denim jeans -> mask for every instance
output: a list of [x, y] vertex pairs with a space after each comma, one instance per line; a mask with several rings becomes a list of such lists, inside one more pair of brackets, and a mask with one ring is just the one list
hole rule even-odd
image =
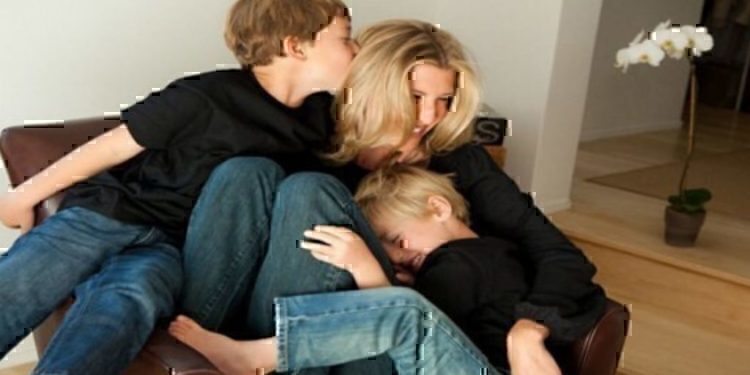
[[196, 320], [205, 328], [217, 331], [227, 318], [245, 314], [247, 309], [241, 309], [246, 293], [252, 289], [267, 249], [271, 213], [277, 188], [286, 175], [281, 167], [270, 159], [255, 157], [238, 157], [226, 161], [216, 168], [203, 188], [189, 221], [183, 252], [184, 283], [180, 303], [180, 311]]
[[[228, 160], [216, 169], [203, 189], [190, 220], [183, 255], [185, 278], [180, 309], [209, 329], [218, 330], [227, 319], [239, 319], [246, 338], [268, 337], [274, 335], [274, 309], [273, 301], [276, 297], [356, 288], [349, 273], [315, 259], [305, 250], [298, 247], [298, 241], [302, 240], [304, 230], [319, 224], [348, 226], [361, 235], [390, 276], [392, 272], [381, 245], [353, 201], [350, 192], [334, 177], [317, 173], [298, 173], [287, 177], [278, 165], [266, 158], [242, 157]], [[304, 370], [304, 374], [391, 374], [390, 360], [384, 355], [374, 360], [358, 361], [331, 369], [325, 368]]]
[[282, 371], [310, 367], [329, 366], [384, 353], [391, 357], [398, 374], [476, 374], [500, 374], [462, 331], [445, 315], [416, 291], [401, 286], [357, 291], [349, 291], [280, 298], [275, 299], [276, 313], [276, 328], [279, 352], [277, 370]]
[[55, 214], [16, 241], [7, 253], [0, 258], [0, 358], [4, 355], [34, 328], [40, 324], [60, 303], [74, 293], [75, 301], [52, 339], [33, 374], [112, 374], [121, 372], [137, 354], [148, 338], [157, 320], [170, 315], [182, 281], [178, 250], [167, 242], [167, 237], [159, 229], [122, 223], [86, 209], [74, 207]]

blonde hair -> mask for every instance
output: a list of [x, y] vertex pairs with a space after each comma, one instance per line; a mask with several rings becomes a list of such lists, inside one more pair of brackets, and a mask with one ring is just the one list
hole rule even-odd
[[433, 213], [428, 204], [429, 196], [441, 196], [449, 202], [452, 208], [453, 216], [468, 225], [469, 221], [468, 205], [460, 193], [456, 191], [451, 180], [448, 176], [435, 173], [422, 168], [400, 164], [396, 164], [378, 170], [367, 175], [360, 183], [354, 198], [363, 213], [371, 223], [382, 222], [386, 220], [423, 219]]
[[326, 157], [336, 163], [345, 163], [354, 159], [361, 150], [384, 145], [383, 135], [394, 126], [401, 126], [401, 147], [414, 130], [417, 108], [412, 96], [409, 82], [413, 69], [420, 64], [429, 64], [444, 69], [450, 69], [456, 72], [456, 91], [446, 117], [422, 139], [421, 150], [426, 156], [449, 151], [470, 141], [473, 134], [473, 123], [480, 101], [480, 92], [475, 71], [462, 46], [451, 34], [425, 22], [413, 20], [392, 20], [376, 24], [362, 31], [356, 38], [362, 48], [352, 63], [348, 77], [343, 85], [344, 89], [336, 99], [337, 123], [333, 152]]
[[283, 39], [290, 36], [298, 38], [302, 42], [314, 42], [316, 34], [330, 24], [335, 16], [349, 17], [349, 10], [341, 0], [239, 0], [232, 6], [227, 19], [224, 36], [226, 44], [243, 67], [261, 66], [270, 64], [275, 56], [284, 56], [283, 49]]

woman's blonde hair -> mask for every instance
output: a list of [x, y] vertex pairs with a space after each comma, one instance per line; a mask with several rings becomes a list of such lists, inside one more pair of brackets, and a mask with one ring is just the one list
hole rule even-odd
[[464, 223], [469, 224], [468, 205], [460, 193], [456, 191], [451, 180], [448, 176], [435, 173], [419, 167], [397, 164], [374, 171], [367, 175], [360, 183], [354, 198], [364, 215], [374, 224], [386, 220], [422, 219], [433, 213], [428, 203], [429, 196], [441, 196], [449, 202], [452, 208], [453, 215]]
[[413, 132], [416, 121], [417, 108], [412, 95], [409, 82], [413, 69], [420, 64], [429, 64], [444, 69], [450, 69], [456, 72], [455, 95], [445, 118], [422, 141], [421, 150], [426, 156], [451, 150], [470, 141], [473, 134], [473, 123], [480, 101], [480, 92], [476, 73], [461, 44], [450, 34], [429, 23], [413, 20], [393, 20], [374, 24], [363, 31], [356, 37], [361, 49], [351, 65], [350, 72], [336, 101], [337, 123], [333, 152], [326, 156], [335, 163], [345, 163], [354, 159], [361, 150], [388, 144], [383, 136], [396, 126], [401, 127], [401, 147]]
[[349, 17], [349, 10], [341, 0], [238, 0], [231, 9], [228, 15], [224, 35], [226, 44], [243, 67], [261, 66], [270, 64], [275, 56], [283, 56], [283, 39], [290, 36], [298, 38], [301, 42], [314, 42], [317, 33], [328, 26], [336, 16]]

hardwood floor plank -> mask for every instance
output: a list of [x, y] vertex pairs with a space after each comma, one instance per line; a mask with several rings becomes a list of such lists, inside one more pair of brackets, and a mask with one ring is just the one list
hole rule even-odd
[[28, 363], [30, 364], [25, 364], [5, 369], [0, 369], [0, 375], [26, 375], [30, 374], [34, 367], [36, 363]]

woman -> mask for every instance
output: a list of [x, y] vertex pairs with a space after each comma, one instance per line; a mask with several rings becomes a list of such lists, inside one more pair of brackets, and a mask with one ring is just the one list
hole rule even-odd
[[[535, 371], [549, 356], [542, 343], [548, 337], [567, 342], [581, 333], [567, 331], [566, 319], [576, 319], [583, 309], [603, 309], [603, 306], [586, 306], [591, 296], [578, 291], [590, 291], [594, 267], [546, 218], [479, 146], [470, 145], [472, 120], [480, 100], [475, 74], [454, 37], [428, 24], [415, 21], [389, 21], [367, 28], [358, 39], [362, 48], [352, 64], [345, 91], [337, 100], [338, 119], [334, 141], [335, 148], [327, 158], [343, 165], [336, 168], [305, 165], [298, 168], [322, 170], [331, 174], [303, 173], [285, 177], [280, 167], [263, 159], [234, 159], [217, 169], [202, 194], [196, 210], [200, 215], [192, 218], [184, 253], [187, 281], [183, 309], [207, 329], [231, 332], [231, 328], [220, 323], [237, 321], [232, 316], [248, 316], [243, 338], [271, 337], [274, 331], [273, 297], [355, 288], [349, 273], [318, 261], [296, 246], [304, 231], [317, 224], [346, 225], [361, 236], [392, 280], [394, 274], [375, 235], [352, 201], [351, 192], [368, 170], [375, 169], [396, 151], [401, 162], [422, 164], [435, 171], [455, 174], [457, 189], [469, 203], [474, 229], [481, 235], [488, 234], [516, 242], [535, 270], [528, 299], [515, 307], [516, 322], [509, 334], [515, 344], [509, 356], [511, 366], [536, 373], [555, 373], [548, 367]], [[339, 370], [348, 373], [383, 373], [383, 369], [373, 367], [384, 361], [360, 361]], [[215, 217], [242, 223], [229, 228], [210, 226]], [[395, 269], [398, 279], [407, 282], [413, 275]], [[209, 253], [204, 249], [216, 246], [219, 242], [223, 246]], [[221, 200], [230, 195], [234, 200]]]

